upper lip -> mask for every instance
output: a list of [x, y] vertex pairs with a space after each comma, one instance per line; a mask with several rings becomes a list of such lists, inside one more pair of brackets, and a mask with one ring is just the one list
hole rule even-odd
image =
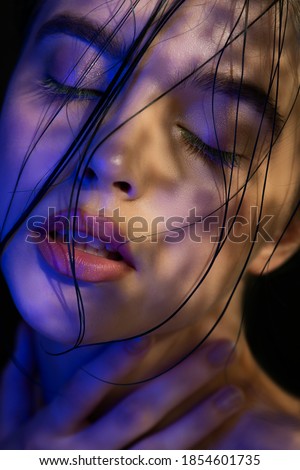
[[97, 240], [105, 244], [105, 248], [109, 251], [118, 253], [129, 266], [135, 268], [134, 261], [129, 244], [129, 240], [120, 232], [120, 227], [113, 219], [113, 217], [106, 217], [99, 215], [88, 214], [81, 210], [65, 210], [50, 216], [47, 220], [47, 233], [65, 231], [64, 233], [73, 235], [76, 244], [81, 243], [87, 244]]

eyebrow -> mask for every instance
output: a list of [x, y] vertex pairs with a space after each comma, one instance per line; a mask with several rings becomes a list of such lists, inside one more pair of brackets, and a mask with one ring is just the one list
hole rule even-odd
[[62, 33], [76, 37], [94, 46], [100, 51], [106, 50], [112, 57], [119, 58], [124, 57], [125, 48], [125, 44], [116, 36], [116, 32], [105, 27], [100, 27], [89, 19], [82, 17], [78, 17], [68, 13], [63, 13], [55, 16], [41, 26], [37, 33], [36, 38], [37, 40], [41, 40], [48, 36]]
[[275, 135], [278, 135], [285, 121], [278, 108], [278, 106], [275, 101], [268, 92], [258, 85], [254, 83], [248, 82], [240, 77], [237, 78], [230, 76], [224, 72], [218, 71], [217, 75], [212, 72], [208, 72], [196, 71], [194, 77], [192, 74], [191, 79], [192, 83], [203, 90], [212, 90], [215, 85], [215, 91], [237, 99], [250, 105], [256, 111], [260, 114], [263, 113], [268, 122], [269, 126], [274, 129]]
[[[237, 78], [229, 76], [225, 72], [218, 71], [217, 77], [214, 72], [205, 72], [199, 70], [189, 75], [188, 82], [191, 82], [202, 90], [212, 90], [215, 82], [215, 91], [241, 100], [241, 102], [246, 102], [259, 113], [264, 113], [270, 127], [274, 129], [275, 137], [279, 134], [282, 127], [285, 121], [279, 111], [275, 101], [263, 88], [254, 83], [251, 83], [244, 80], [241, 85], [241, 78]], [[108, 29], [107, 25], [101, 27], [89, 19], [82, 17], [78, 17], [66, 12], [55, 16], [42, 25], [36, 34], [36, 39], [40, 40], [50, 35], [59, 34], [67, 34], [81, 39], [97, 48], [100, 51], [105, 51], [115, 58], [124, 58], [126, 47], [124, 41], [120, 41], [116, 31]]]

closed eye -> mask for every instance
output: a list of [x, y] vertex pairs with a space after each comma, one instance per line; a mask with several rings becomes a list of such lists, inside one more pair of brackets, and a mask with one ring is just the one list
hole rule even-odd
[[183, 127], [179, 125], [180, 135], [181, 139], [185, 146], [191, 154], [197, 157], [203, 157], [211, 162], [221, 166], [225, 165], [230, 168], [238, 166], [241, 157], [235, 153], [231, 152], [224, 151], [210, 146], [204, 142], [197, 136]]
[[78, 87], [67, 85], [60, 82], [49, 76], [43, 80], [39, 81], [40, 88], [49, 96], [56, 98], [68, 98], [68, 100], [74, 100], [81, 101], [94, 100], [100, 98], [103, 94], [103, 92], [98, 90], [88, 88]]

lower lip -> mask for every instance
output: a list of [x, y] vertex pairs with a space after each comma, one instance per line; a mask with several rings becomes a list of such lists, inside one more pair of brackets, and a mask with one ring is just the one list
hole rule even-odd
[[[134, 268], [130, 267], [124, 260], [113, 260], [105, 258], [89, 253], [87, 253], [75, 247], [74, 255], [75, 265], [75, 276], [78, 281], [90, 282], [94, 283], [120, 280]], [[56, 271], [61, 274], [70, 278], [74, 278], [70, 263], [70, 258], [67, 244], [55, 241], [49, 241], [47, 237], [43, 242], [37, 245], [39, 251], [46, 262]]]

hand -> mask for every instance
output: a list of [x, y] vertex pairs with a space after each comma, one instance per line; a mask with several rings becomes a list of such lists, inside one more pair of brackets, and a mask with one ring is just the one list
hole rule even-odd
[[[151, 344], [143, 348], [129, 349], [127, 343], [115, 343], [106, 348], [99, 356], [77, 372], [65, 387], [50, 404], [37, 409], [35, 401], [36, 387], [30, 377], [34, 372], [34, 357], [32, 345], [31, 331], [22, 324], [19, 333], [14, 356], [23, 364], [23, 368], [29, 372], [26, 376], [13, 361], [7, 365], [2, 377], [1, 398], [0, 435], [3, 449], [165, 449], [181, 449], [190, 448], [221, 426], [241, 408], [243, 394], [236, 387], [227, 386], [203, 399], [194, 406], [192, 410], [184, 408], [182, 404], [199, 392], [221, 374], [227, 357], [229, 344], [225, 341], [214, 342], [191, 356], [169, 372], [138, 387], [131, 387], [129, 393], [94, 421], [90, 421], [90, 417], [96, 410], [100, 410], [108, 396], [120, 387], [99, 380], [94, 377], [105, 377], [108, 382], [122, 383], [143, 357], [151, 352]], [[177, 411], [177, 418], [161, 429], [157, 425]], [[227, 356], [223, 351], [227, 345]]]

